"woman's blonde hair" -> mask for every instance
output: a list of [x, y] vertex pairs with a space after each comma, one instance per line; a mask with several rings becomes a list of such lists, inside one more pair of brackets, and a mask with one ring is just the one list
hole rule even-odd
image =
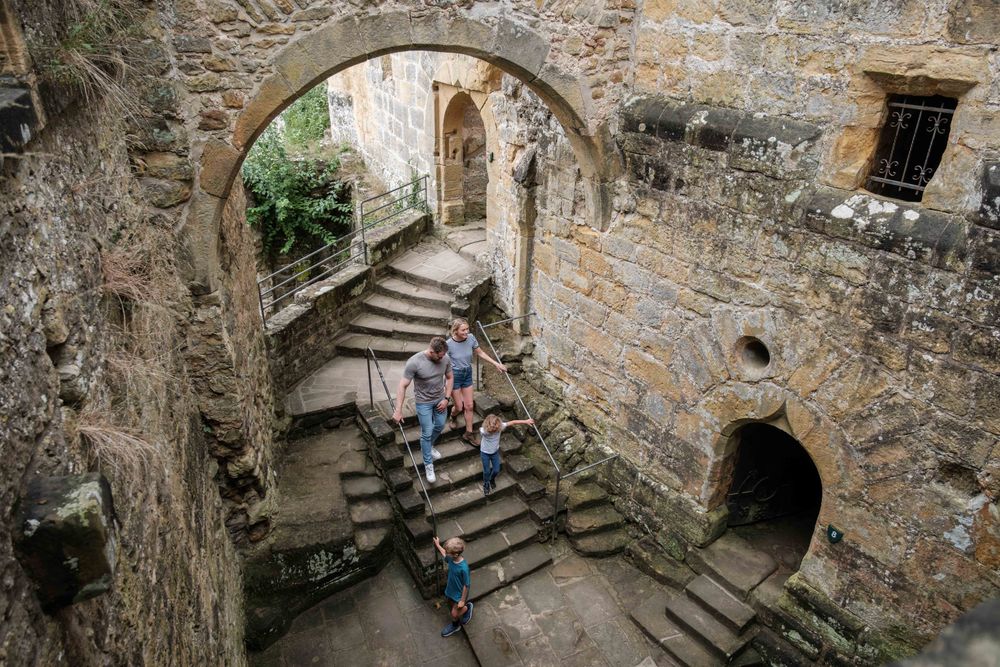
[[463, 325], [468, 325], [468, 320], [465, 318], [459, 317], [454, 319], [451, 323], [449, 331], [451, 336], [453, 337], [459, 328]]
[[485, 431], [489, 433], [495, 433], [501, 430], [502, 424], [500, 417], [495, 414], [488, 414], [484, 420], [482, 426]]

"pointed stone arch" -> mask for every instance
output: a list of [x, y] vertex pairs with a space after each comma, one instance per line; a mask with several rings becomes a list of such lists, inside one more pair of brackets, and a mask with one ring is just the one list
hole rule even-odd
[[588, 102], [592, 99], [584, 79], [565, 67], [573, 58], [557, 51], [548, 36], [523, 23], [512, 20], [495, 8], [468, 16], [433, 8], [417, 16], [401, 10], [336, 17], [287, 44], [270, 60], [271, 71], [254, 87], [231, 132], [216, 132], [194, 146], [193, 156], [199, 164], [199, 174], [185, 220], [190, 280], [194, 291], [212, 291], [217, 286], [219, 223], [222, 208], [249, 148], [271, 120], [306, 91], [337, 72], [373, 57], [404, 50], [423, 50], [462, 53], [484, 60], [519, 78], [545, 102], [562, 125], [577, 158], [586, 200], [587, 223], [604, 229], [610, 217], [610, 185], [622, 169], [605, 121], [594, 116]]

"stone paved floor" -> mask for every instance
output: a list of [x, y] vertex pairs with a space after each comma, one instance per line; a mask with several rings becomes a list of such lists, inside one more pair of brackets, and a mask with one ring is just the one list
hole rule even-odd
[[[353, 667], [431, 665], [500, 667], [533, 665], [537, 666], [666, 667], [675, 665], [660, 649], [645, 638], [627, 616], [628, 608], [661, 587], [621, 558], [585, 559], [573, 553], [563, 539], [551, 546], [554, 564], [477, 602], [473, 619], [464, 633], [445, 639], [438, 634], [448, 619], [447, 607], [422, 600], [404, 567], [395, 560], [375, 577], [325, 600], [297, 618], [290, 632], [266, 651], [249, 655], [251, 667], [296, 667], [300, 665], [349, 666]], [[474, 655], [470, 641], [477, 647]]]
[[[289, 414], [296, 415], [356, 403], [368, 405], [368, 367], [365, 358], [345, 357], [336, 357], [297, 385], [286, 395], [286, 409]], [[380, 363], [390, 392], [395, 393], [405, 362], [381, 359]], [[385, 393], [377, 373], [372, 366], [372, 378], [375, 403], [385, 400]], [[408, 394], [408, 400], [413, 395], [411, 390]]]

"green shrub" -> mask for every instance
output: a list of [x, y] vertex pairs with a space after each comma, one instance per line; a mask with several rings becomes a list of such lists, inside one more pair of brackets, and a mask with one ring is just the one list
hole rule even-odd
[[294, 150], [302, 150], [311, 148], [313, 144], [322, 140], [326, 130], [330, 125], [330, 119], [325, 85], [318, 85], [310, 90], [297, 100], [283, 112], [282, 117], [285, 125], [284, 136], [288, 147]]
[[247, 210], [248, 223], [260, 232], [265, 252], [273, 258], [280, 254], [302, 255], [322, 244], [329, 243], [350, 230], [352, 210], [349, 187], [334, 178], [340, 163], [335, 159], [326, 161], [290, 157], [279, 129], [273, 123], [262, 134], [252, 148], [243, 166], [244, 181], [256, 204]]

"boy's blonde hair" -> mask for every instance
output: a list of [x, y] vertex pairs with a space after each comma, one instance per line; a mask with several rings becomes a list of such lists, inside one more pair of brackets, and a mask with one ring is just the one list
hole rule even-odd
[[450, 555], [461, 555], [464, 551], [465, 543], [460, 537], [453, 537], [446, 540], [443, 546], [446, 552]]
[[495, 433], [501, 430], [502, 426], [502, 421], [498, 415], [494, 414], [488, 414], [484, 420], [482, 426], [485, 431], [489, 433]]
[[451, 336], [454, 337], [459, 328], [463, 325], [468, 325], [467, 319], [460, 317], [454, 319], [451, 323], [449, 331]]

